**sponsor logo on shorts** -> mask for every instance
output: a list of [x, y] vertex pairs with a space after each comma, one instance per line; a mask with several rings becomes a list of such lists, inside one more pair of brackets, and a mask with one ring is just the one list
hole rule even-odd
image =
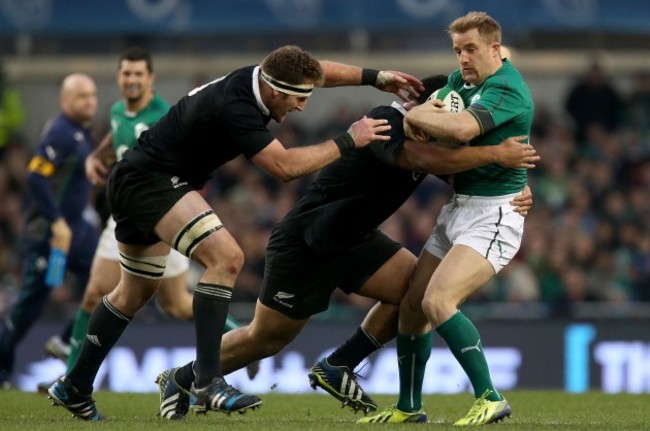
[[294, 304], [291, 304], [286, 301], [295, 297], [295, 294], [283, 292], [281, 291], [279, 292], [278, 292], [274, 295], [273, 300], [284, 306], [288, 308], [293, 308]]
[[181, 181], [179, 177], [177, 176], [173, 176], [170, 180], [174, 189], [184, 186], [186, 186], [188, 183], [184, 181]]

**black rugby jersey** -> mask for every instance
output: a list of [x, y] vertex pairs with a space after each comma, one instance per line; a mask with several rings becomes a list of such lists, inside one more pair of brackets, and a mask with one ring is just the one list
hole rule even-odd
[[125, 153], [124, 159], [138, 169], [149, 172], [161, 172], [177, 176], [199, 190], [218, 168], [242, 153], [249, 159], [272, 142], [274, 138], [266, 126], [270, 122], [269, 112], [260, 99], [258, 78], [259, 68], [255, 66], [249, 66], [238, 70], [195, 89], [181, 99], [152, 127], [141, 134], [137, 145]]
[[310, 247], [323, 254], [329, 254], [347, 250], [361, 242], [365, 236], [373, 231], [402, 205], [424, 178], [425, 174], [401, 169], [395, 166], [395, 159], [404, 142], [403, 116], [401, 112], [391, 106], [381, 106], [373, 109], [366, 115], [370, 118], [388, 120], [392, 128], [387, 132], [391, 137], [390, 141], [375, 141], [366, 147], [338, 160], [322, 169], [306, 193], [287, 214], [280, 225], [288, 231], [300, 235]]

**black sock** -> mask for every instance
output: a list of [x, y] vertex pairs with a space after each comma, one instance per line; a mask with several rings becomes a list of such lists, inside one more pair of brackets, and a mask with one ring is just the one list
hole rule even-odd
[[359, 327], [350, 337], [327, 358], [328, 364], [336, 366], [347, 366], [352, 372], [360, 362], [369, 355], [383, 346], [375, 337], [365, 331], [363, 328]]
[[94, 310], [90, 318], [87, 333], [75, 364], [68, 374], [69, 378], [81, 393], [88, 394], [92, 392], [95, 378], [99, 368], [113, 346], [117, 341], [130, 321], [130, 317], [124, 315], [108, 302], [107, 297], [104, 297]]
[[194, 293], [193, 308], [197, 356], [194, 364], [195, 380], [195, 386], [201, 388], [210, 384], [215, 377], [222, 377], [220, 362], [220, 351], [223, 328], [227, 318], [229, 305], [232, 295], [232, 287], [205, 283], [198, 283]]
[[188, 391], [191, 389], [191, 385], [195, 378], [193, 367], [194, 361], [192, 361], [187, 364], [177, 369], [174, 375], [174, 379], [179, 386]]

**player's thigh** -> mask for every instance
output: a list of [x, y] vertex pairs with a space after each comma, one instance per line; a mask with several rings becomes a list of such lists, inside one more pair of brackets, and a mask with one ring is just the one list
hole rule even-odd
[[108, 259], [97, 254], [93, 260], [89, 282], [83, 297], [83, 307], [88, 310], [94, 308], [99, 302], [103, 296], [109, 294], [118, 284], [120, 280], [120, 266], [118, 260]]
[[[337, 274], [339, 289], [346, 293], [354, 293], [396, 305], [399, 303], [406, 285], [397, 286], [404, 273], [398, 272], [404, 270], [396, 267], [395, 262], [399, 261], [407, 265], [407, 271], [411, 269], [409, 255], [402, 245], [390, 238], [378, 229], [365, 236], [364, 241], [346, 252], [338, 254], [332, 261], [333, 267], [330, 271]], [[396, 285], [390, 287], [386, 282], [391, 270], [395, 271], [394, 276]]]
[[458, 304], [489, 281], [495, 274], [492, 264], [474, 249], [464, 245], [454, 245], [440, 263], [432, 275], [425, 295], [434, 301], [438, 298], [442, 301]]
[[408, 289], [409, 285], [409, 280], [416, 265], [417, 259], [411, 252], [404, 248], [401, 248], [380, 267], [364, 284], [358, 292], [360, 295], [368, 297], [391, 304], [398, 305]]

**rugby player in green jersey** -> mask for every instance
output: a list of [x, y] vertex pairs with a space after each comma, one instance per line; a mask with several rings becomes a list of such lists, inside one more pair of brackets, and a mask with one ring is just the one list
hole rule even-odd
[[[476, 401], [466, 416], [455, 422], [457, 426], [479, 425], [496, 422], [512, 414], [509, 404], [493, 385], [479, 334], [475, 326], [458, 308], [466, 298], [485, 284], [511, 260], [519, 249], [523, 233], [524, 219], [509, 202], [526, 187], [527, 170], [491, 164], [455, 174], [450, 181], [455, 193], [451, 201], [441, 211], [433, 232], [421, 253], [408, 290], [400, 306], [397, 346], [400, 380], [400, 392], [397, 404], [377, 415], [360, 419], [359, 423], [379, 423], [426, 422], [427, 417], [422, 407], [421, 395], [425, 369], [432, 347], [432, 327], [442, 337], [465, 372], [473, 387]], [[435, 102], [414, 107], [407, 114], [407, 123], [437, 140], [477, 146], [496, 145], [507, 137], [529, 136], [534, 110], [531, 94], [521, 75], [501, 53], [501, 29], [499, 23], [484, 12], [471, 12], [452, 22], [448, 29], [460, 68], [448, 77], [447, 86], [458, 92], [468, 108], [461, 113], [448, 113]]]

